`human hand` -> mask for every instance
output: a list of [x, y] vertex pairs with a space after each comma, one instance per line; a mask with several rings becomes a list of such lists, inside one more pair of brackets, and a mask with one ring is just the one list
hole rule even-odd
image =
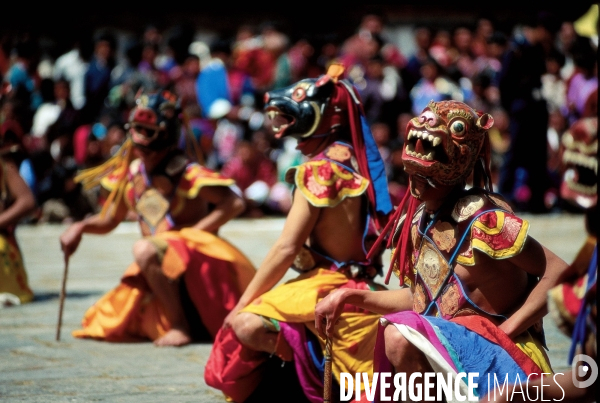
[[233, 322], [235, 318], [239, 312], [243, 307], [238, 304], [233, 308], [225, 318], [223, 323], [222, 328], [225, 329], [232, 327], [233, 323]]
[[66, 257], [71, 256], [76, 250], [82, 238], [82, 227], [80, 223], [75, 223], [68, 228], [60, 237], [61, 248]]
[[515, 320], [513, 319], [517, 319], [515, 317], [511, 317], [499, 325], [498, 324], [498, 329], [505, 333], [511, 340], [515, 340], [513, 339], [519, 334], [515, 334], [516, 327], [517, 325]]
[[332, 292], [316, 304], [315, 309], [315, 326], [318, 333], [322, 338], [332, 337], [334, 325], [341, 314], [345, 303], [346, 293], [342, 290], [339, 289]]

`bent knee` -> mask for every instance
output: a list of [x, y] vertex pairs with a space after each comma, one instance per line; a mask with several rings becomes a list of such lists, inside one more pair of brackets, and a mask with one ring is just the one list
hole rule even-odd
[[252, 313], [243, 312], [236, 315], [236, 316], [232, 323], [232, 328], [234, 332], [240, 341], [244, 342], [248, 342], [254, 340], [259, 332], [263, 330], [263, 326], [261, 318], [257, 315]]
[[142, 239], [135, 242], [133, 246], [133, 252], [134, 258], [142, 270], [147, 269], [150, 265], [150, 263], [158, 262], [158, 254], [156, 248], [149, 240]]
[[390, 361], [394, 362], [394, 361], [398, 362], [411, 353], [414, 352], [415, 348], [400, 332], [395, 326], [390, 324], [391, 325], [386, 326], [384, 333], [386, 355]]
[[387, 358], [397, 370], [401, 370], [407, 372], [432, 370], [424, 354], [418, 348], [402, 335], [398, 329], [392, 325], [388, 325], [385, 330], [384, 334], [385, 344], [385, 353]]

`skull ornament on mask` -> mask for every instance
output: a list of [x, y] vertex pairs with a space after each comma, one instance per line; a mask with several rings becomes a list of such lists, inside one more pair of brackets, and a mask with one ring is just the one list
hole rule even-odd
[[178, 139], [180, 131], [180, 124], [178, 116], [178, 105], [176, 96], [167, 91], [157, 93], [140, 95], [136, 100], [136, 105], [132, 110], [130, 114], [129, 121], [126, 127], [134, 145], [134, 146], [154, 151], [165, 149], [175, 145]]
[[445, 101], [437, 102], [431, 101], [418, 117], [413, 118], [407, 126], [402, 158], [406, 172], [410, 175], [419, 175], [424, 177], [435, 184], [448, 185], [455, 185], [466, 179], [473, 170], [476, 162], [479, 158], [484, 158], [485, 151], [483, 146], [487, 137], [487, 130], [491, 128], [494, 121], [491, 115], [484, 113], [480, 115], [467, 105], [457, 101]]

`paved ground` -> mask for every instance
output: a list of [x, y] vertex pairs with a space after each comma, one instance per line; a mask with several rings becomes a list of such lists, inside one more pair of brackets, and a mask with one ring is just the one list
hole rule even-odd
[[[179, 348], [157, 348], [149, 343], [114, 344], [73, 338], [69, 333], [78, 327], [85, 310], [103, 294], [116, 285], [120, 276], [131, 259], [131, 246], [138, 237], [136, 224], [124, 223], [108, 236], [86, 235], [78, 251], [71, 259], [60, 342], [55, 341], [63, 263], [57, 236], [66, 228], [60, 225], [24, 226], [18, 229], [17, 235], [24, 254], [31, 286], [36, 294], [36, 300], [29, 304], [0, 310], [0, 402], [224, 402], [220, 392], [206, 386], [203, 380], [203, 371], [211, 346], [210, 344], [194, 344]], [[569, 263], [585, 240], [583, 216], [566, 214], [541, 216], [524, 216], [531, 220], [531, 234]], [[223, 228], [222, 235], [240, 248], [258, 266], [270, 246], [280, 233], [283, 222], [280, 218], [257, 220], [234, 220]], [[556, 371], [565, 370], [569, 339], [557, 331], [551, 320], [547, 318], [546, 323], [551, 359]], [[294, 275], [289, 271], [286, 278]]]

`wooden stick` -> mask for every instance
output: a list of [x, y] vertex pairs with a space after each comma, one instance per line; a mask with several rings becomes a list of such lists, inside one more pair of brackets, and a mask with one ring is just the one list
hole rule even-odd
[[326, 342], [325, 348], [324, 377], [324, 392], [323, 403], [331, 403], [332, 391], [332, 345], [331, 338], [327, 337]]
[[62, 317], [65, 295], [66, 297], [66, 284], [68, 272], [69, 255], [65, 253], [64, 256], [64, 270], [63, 274], [61, 290], [60, 294], [59, 311], [57, 327], [56, 336], [56, 341], [60, 341], [60, 337], [62, 322]]
[[183, 111], [182, 117], [182, 121], [186, 138], [185, 144], [186, 152], [190, 158], [195, 158], [200, 165], [204, 166], [205, 164], [203, 153], [190, 125], [189, 120], [190, 120], [187, 114]]

